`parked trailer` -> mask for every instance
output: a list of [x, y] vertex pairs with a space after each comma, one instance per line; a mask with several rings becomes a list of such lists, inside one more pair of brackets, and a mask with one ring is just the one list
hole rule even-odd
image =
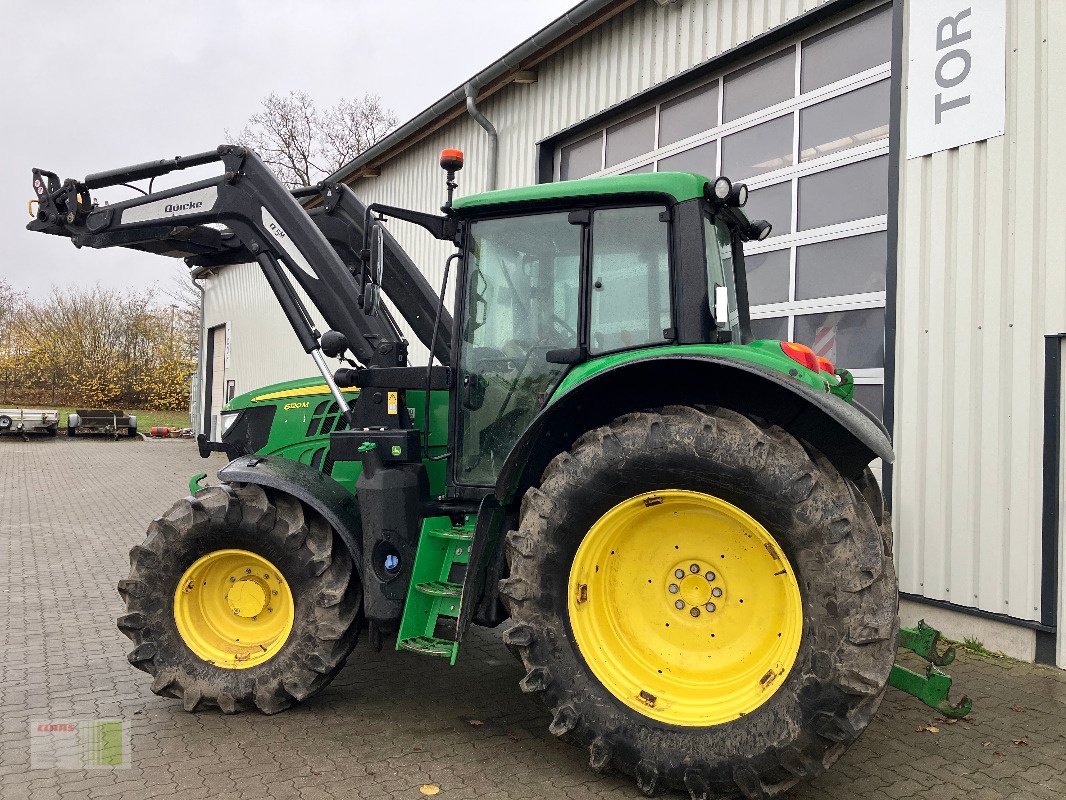
[[112, 435], [117, 439], [121, 432], [130, 437], [137, 437], [137, 417], [122, 410], [92, 409], [79, 409], [68, 415], [67, 424], [67, 430], [68, 436], [74, 437], [79, 431], [83, 432], [87, 431]]
[[49, 436], [55, 436], [57, 432], [59, 415], [57, 410], [31, 409], [16, 408], [12, 409], [0, 409], [0, 434], [11, 433], [22, 435], [29, 433], [43, 433]]

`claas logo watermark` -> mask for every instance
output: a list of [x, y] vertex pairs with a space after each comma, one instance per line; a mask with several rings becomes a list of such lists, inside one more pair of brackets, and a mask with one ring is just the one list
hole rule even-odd
[[61, 720], [31, 720], [29, 727], [31, 769], [121, 769], [130, 767], [129, 746], [129, 733], [122, 719], [75, 720], [65, 719]]

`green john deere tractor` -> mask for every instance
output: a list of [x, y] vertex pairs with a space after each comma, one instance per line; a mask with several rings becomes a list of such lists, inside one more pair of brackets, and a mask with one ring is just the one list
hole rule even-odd
[[[889, 514], [868, 464], [893, 458], [885, 428], [852, 399], [853, 378], [800, 344], [751, 339], [742, 243], [767, 236], [769, 224], [745, 217], [746, 187], [682, 172], [594, 178], [452, 198], [461, 152], [442, 153], [449, 198], [438, 215], [358, 201], [347, 186], [329, 183], [289, 193], [247, 149], [225, 145], [208, 153], [112, 170], [75, 181], [34, 170], [39, 209], [30, 229], [70, 237], [78, 246], [123, 246], [176, 257], [199, 269], [256, 261], [321, 377], [255, 389], [228, 404], [217, 442], [200, 437], [201, 453], [226, 452], [219, 485], [194, 490], [151, 524], [146, 541], [131, 550], [132, 574], [119, 587], [128, 609], [118, 627], [135, 642], [129, 661], [153, 676], [152, 691], [182, 700], [186, 709], [279, 711], [317, 693], [339, 672], [363, 629], [371, 642], [454, 662], [469, 625], [507, 625], [502, 639], [525, 667], [520, 689], [540, 695], [551, 712], [550, 732], [586, 749], [593, 770], [616, 769], [634, 777], [642, 792], [684, 788], [694, 796], [768, 797], [824, 771], [861, 733], [878, 710], [893, 664], [899, 622]], [[416, 224], [456, 248], [436, 292], [385, 229], [385, 218]], [[92, 201], [91, 191], [221, 160], [225, 174], [105, 206]], [[428, 365], [410, 366], [397, 312], [433, 355]], [[320, 333], [293, 280], [330, 328]], [[443, 308], [450, 273], [454, 276], [454, 313]]]

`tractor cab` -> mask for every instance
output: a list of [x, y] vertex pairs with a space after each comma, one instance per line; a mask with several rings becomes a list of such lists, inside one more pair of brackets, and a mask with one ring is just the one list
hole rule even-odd
[[614, 354], [672, 344], [741, 343], [749, 338], [748, 328], [746, 292], [741, 242], [769, 234], [768, 223], [750, 224], [740, 209], [747, 195], [746, 187], [687, 173], [658, 173], [563, 182], [544, 187], [492, 192], [460, 199], [451, 208], [464, 221], [456, 319], [458, 386], [454, 418], [456, 449], [452, 477], [457, 485], [491, 486], [517, 441], [573, 366]]
[[[744, 343], [750, 339], [742, 242], [769, 235], [769, 223], [749, 221], [741, 209], [747, 197], [747, 187], [690, 173], [655, 173], [579, 180], [478, 194], [450, 201], [443, 209], [452, 225], [437, 227], [460, 246], [452, 352], [458, 354], [452, 416], [454, 449], [450, 477], [456, 487], [491, 487], [522, 433], [547, 404], [569, 371], [589, 361], [667, 345]], [[425, 224], [423, 220], [390, 208], [392, 214]], [[454, 159], [447, 184], [454, 188]]]

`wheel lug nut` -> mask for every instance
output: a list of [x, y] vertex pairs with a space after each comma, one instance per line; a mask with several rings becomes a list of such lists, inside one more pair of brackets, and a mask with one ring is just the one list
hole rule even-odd
[[231, 583], [235, 582], [236, 578], [231, 576], [229, 579], [229, 580]]
[[675, 603], [675, 609], [676, 607], [679, 611], [680, 610], [684, 609], [685, 605], [684, 601], [680, 599], [678, 599]]
[[273, 596], [277, 596], [278, 592], [277, 590], [272, 590], [272, 594]]
[[695, 618], [700, 616], [700, 609], [697, 607], [693, 607], [690, 611], [691, 616]]
[[682, 569], [678, 568], [679, 569], [676, 569], [674, 574], [676, 578], [681, 579], [685, 577], [685, 573]]
[[713, 612], [717, 609], [716, 608], [715, 604], [712, 602], [708, 602], [705, 607], [708, 612]]
[[252, 571], [250, 568], [246, 568], [245, 570], [245, 574], [251, 574], [251, 570]]
[[679, 589], [679, 587], [677, 584], [671, 583], [668, 588], [669, 592], [674, 594], [678, 593]]
[[722, 589], [718, 587], [715, 587], [712, 591], [712, 595], [717, 598], [722, 596]]
[[710, 582], [715, 580], [716, 574], [712, 571], [707, 571], [705, 575], [706, 580]]
[[694, 563], [694, 564], [690, 565], [690, 570], [693, 574], [697, 574], [701, 571], [699, 565]]

